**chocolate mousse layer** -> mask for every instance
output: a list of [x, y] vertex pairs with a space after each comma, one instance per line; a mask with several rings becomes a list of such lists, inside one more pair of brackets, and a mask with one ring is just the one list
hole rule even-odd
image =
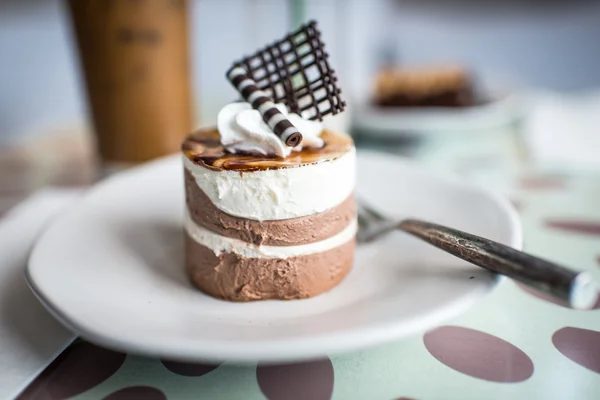
[[220, 235], [245, 241], [257, 245], [269, 245], [284, 246], [306, 244], [326, 239], [342, 231], [356, 216], [354, 196], [352, 195], [339, 205], [329, 210], [308, 216], [290, 219], [271, 221], [258, 221], [233, 216], [226, 213], [217, 208], [197, 184], [192, 174], [185, 170], [186, 201], [191, 218], [197, 224]]
[[321, 137], [324, 141], [324, 146], [320, 148], [306, 148], [298, 152], [294, 152], [285, 158], [271, 157], [258, 157], [250, 155], [228, 153], [220, 142], [220, 138], [217, 128], [205, 128], [197, 131], [189, 135], [182, 144], [182, 151], [189, 160], [203, 167], [213, 170], [230, 170], [244, 172], [299, 167], [325, 161], [335, 160], [348, 152], [353, 146], [352, 138], [326, 130], [322, 132]]
[[287, 258], [245, 258], [233, 253], [223, 253], [218, 256], [210, 249], [196, 242], [186, 233], [186, 260], [187, 269], [193, 283], [202, 291], [215, 297], [233, 301], [248, 301], [270, 299], [279, 299], [286, 300], [312, 297], [331, 289], [341, 281], [351, 268], [353, 261], [355, 243], [354, 239], [345, 244], [324, 252]]

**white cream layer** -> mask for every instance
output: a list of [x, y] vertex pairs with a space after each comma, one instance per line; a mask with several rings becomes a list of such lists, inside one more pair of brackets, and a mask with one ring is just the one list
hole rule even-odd
[[217, 208], [226, 213], [238, 217], [261, 221], [287, 219], [301, 217], [325, 211], [339, 205], [355, 190], [355, 176], [356, 152], [353, 148], [338, 159], [298, 167], [241, 173], [237, 171], [216, 171], [205, 168], [193, 163], [184, 154], [183, 158], [185, 167], [194, 177], [198, 185]]
[[190, 237], [198, 243], [212, 250], [217, 256], [223, 253], [233, 253], [246, 258], [287, 258], [323, 252], [335, 248], [348, 242], [355, 236], [357, 229], [357, 224], [356, 220], [350, 222], [346, 228], [337, 234], [324, 240], [303, 245], [289, 246], [259, 246], [237, 239], [225, 237], [215, 233], [196, 224], [191, 218], [186, 209], [185, 222], [185, 228]]

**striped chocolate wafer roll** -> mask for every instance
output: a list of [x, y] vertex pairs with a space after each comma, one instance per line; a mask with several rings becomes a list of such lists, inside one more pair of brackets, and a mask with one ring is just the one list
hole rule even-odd
[[249, 77], [245, 69], [239, 66], [235, 66], [227, 72], [227, 77], [234, 86], [246, 101], [251, 104], [253, 108], [259, 111], [264, 121], [285, 144], [290, 147], [294, 147], [300, 144], [302, 140], [302, 135], [294, 125], [276, 108], [274, 103], [268, 95], [257, 87], [255, 81]]

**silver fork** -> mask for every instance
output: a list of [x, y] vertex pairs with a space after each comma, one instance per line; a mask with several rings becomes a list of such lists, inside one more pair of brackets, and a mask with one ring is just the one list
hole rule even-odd
[[394, 230], [401, 230], [427, 242], [457, 257], [495, 273], [501, 274], [520, 282], [536, 290], [567, 302], [574, 309], [592, 309], [597, 302], [600, 291], [600, 285], [586, 272], [576, 271], [539, 258], [491, 240], [437, 224], [415, 219], [394, 220], [383, 215], [362, 201], [358, 200], [358, 218], [359, 228], [356, 239], [360, 243], [370, 242]]

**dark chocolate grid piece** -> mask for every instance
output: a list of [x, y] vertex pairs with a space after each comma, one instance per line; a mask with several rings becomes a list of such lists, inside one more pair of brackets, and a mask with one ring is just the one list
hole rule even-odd
[[320, 38], [321, 34], [315, 21], [310, 21], [282, 39], [235, 63], [245, 68], [249, 76], [255, 81], [258, 88], [266, 92], [277, 103], [284, 103], [291, 112], [297, 113], [310, 120], [322, 120], [324, 116], [344, 111], [346, 104], [340, 97], [341, 91], [337, 84], [337, 77], [334, 70], [330, 66], [328, 62], [329, 57]]

